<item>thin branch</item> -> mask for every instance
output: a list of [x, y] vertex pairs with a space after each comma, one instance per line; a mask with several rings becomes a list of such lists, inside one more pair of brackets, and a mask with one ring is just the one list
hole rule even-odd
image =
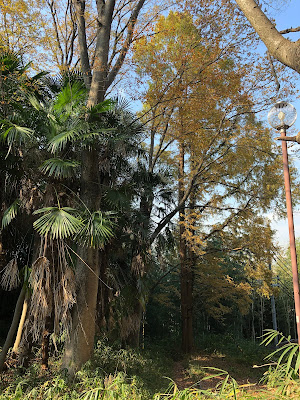
[[145, 0], [139, 0], [131, 15], [129, 20], [126, 39], [116, 63], [110, 72], [108, 76], [107, 83], [107, 87], [109, 87], [114, 80], [117, 74], [122, 66], [129, 48], [132, 42], [133, 35], [134, 31], [134, 29], [139, 13], [145, 2]]
[[280, 88], [280, 85], [276, 71], [274, 65], [273, 61], [269, 52], [268, 50], [267, 53], [267, 57], [269, 61], [271, 70], [271, 74], [274, 78], [276, 83], [276, 88], [278, 92]]
[[285, 34], [297, 32], [300, 32], [300, 27], [296, 27], [298, 28], [291, 28], [280, 31], [278, 32], [281, 34]]

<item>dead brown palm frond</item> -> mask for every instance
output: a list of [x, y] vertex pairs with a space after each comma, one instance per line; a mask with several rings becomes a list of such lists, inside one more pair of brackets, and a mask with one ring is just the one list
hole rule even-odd
[[75, 287], [75, 278], [74, 274], [72, 270], [69, 266], [65, 266], [65, 269], [62, 274], [58, 283], [58, 285], [55, 289], [54, 294], [54, 308], [55, 312], [54, 331], [55, 334], [58, 335], [64, 331], [69, 338], [69, 333], [71, 329], [71, 318], [70, 311], [73, 306], [76, 302]]
[[20, 283], [19, 275], [19, 271], [17, 263], [17, 260], [14, 258], [7, 264], [3, 271], [3, 273], [1, 281], [1, 285], [4, 290], [8, 290], [9, 291], [18, 287]]
[[120, 330], [120, 335], [121, 339], [126, 339], [128, 338], [130, 334], [139, 330], [140, 326], [140, 318], [138, 314], [133, 314], [125, 316], [121, 319]]
[[65, 243], [61, 240], [57, 240], [57, 248], [58, 252], [57, 267], [55, 271], [54, 283], [53, 287], [54, 293], [54, 312], [55, 316], [54, 321], [54, 331], [55, 335], [63, 334], [63, 331], [68, 339], [71, 328], [71, 310], [76, 301], [76, 293], [75, 276], [73, 271], [69, 265], [71, 259], [68, 253]]
[[145, 262], [142, 255], [140, 254], [138, 254], [134, 256], [132, 260], [131, 267], [132, 272], [138, 276], [143, 276], [145, 271]]
[[45, 327], [46, 317], [51, 315], [52, 311], [53, 299], [53, 294], [51, 286], [52, 280], [49, 260], [43, 256], [37, 259], [32, 265], [32, 269], [29, 280], [32, 290], [30, 313], [31, 317], [32, 315], [33, 323], [31, 329], [32, 336], [35, 341], [39, 340]]

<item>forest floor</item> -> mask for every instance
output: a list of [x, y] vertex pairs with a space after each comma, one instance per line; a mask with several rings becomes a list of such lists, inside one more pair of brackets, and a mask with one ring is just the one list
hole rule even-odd
[[[43, 400], [80, 399], [96, 399], [96, 390], [106, 391], [108, 397], [98, 397], [102, 399], [139, 400], [162, 399], [181, 400], [218, 398], [223, 399], [235, 398], [251, 400], [300, 399], [300, 384], [293, 384], [288, 394], [280, 395], [276, 373], [268, 382], [261, 380], [269, 367], [253, 368], [253, 365], [261, 365], [266, 364], [264, 358], [271, 350], [252, 342], [241, 340], [237, 340], [229, 336], [220, 335], [216, 336], [210, 335], [204, 337], [196, 343], [196, 350], [191, 356], [184, 356], [178, 350], [178, 342], [169, 340], [152, 343], [145, 343], [145, 349], [140, 351], [134, 351], [130, 349], [122, 349], [116, 346], [110, 346], [106, 343], [98, 342], [94, 360], [86, 365], [74, 382], [70, 383], [60, 371], [60, 356], [51, 358], [49, 371], [42, 371], [40, 367], [40, 358], [38, 350], [33, 362], [27, 370], [12, 367], [0, 375], [0, 400], [9, 399], [39, 399]], [[223, 391], [222, 383], [227, 382]]]

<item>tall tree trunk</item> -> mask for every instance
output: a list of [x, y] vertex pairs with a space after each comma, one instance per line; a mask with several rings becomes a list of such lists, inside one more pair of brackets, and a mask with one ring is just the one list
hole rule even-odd
[[[139, 347], [140, 341], [141, 326], [143, 313], [145, 310], [138, 296], [135, 300], [136, 302], [131, 316], [135, 322], [133, 331], [131, 331], [126, 340], [126, 344], [132, 347], [137, 348]], [[140, 276], [143, 276], [147, 272], [148, 266], [145, 257], [145, 250], [149, 245], [147, 237], [142, 237], [140, 242], [136, 253], [133, 257], [131, 263], [131, 269]], [[142, 231], [147, 232], [149, 228], [150, 220], [151, 213], [153, 205], [153, 193], [149, 193], [148, 195], [144, 195], [141, 199], [140, 206], [140, 212], [143, 217], [143, 221], [141, 225]], [[137, 289], [137, 295], [139, 292]]]
[[100, 277], [101, 281], [99, 281], [98, 291], [97, 306], [97, 328], [99, 332], [104, 331], [105, 333], [109, 333], [109, 319], [110, 309], [109, 305], [110, 297], [110, 290], [107, 283], [108, 254], [108, 247], [100, 251]]
[[[185, 211], [182, 207], [179, 218], [180, 225], [179, 226], [179, 254], [181, 270], [181, 308], [182, 330], [182, 351], [185, 353], [190, 353], [193, 347], [193, 328], [192, 313], [193, 305], [192, 298], [193, 280], [191, 264], [187, 258], [187, 248], [186, 241], [184, 237], [185, 228], [184, 224], [185, 218]], [[178, 145], [180, 146], [179, 163], [179, 182], [178, 186], [179, 190], [179, 203], [180, 203], [185, 192], [184, 183], [184, 156], [185, 156], [183, 143], [182, 142]]]
[[[96, 0], [97, 12], [97, 33], [95, 55], [92, 78], [91, 79], [90, 65], [86, 38], [84, 14], [85, 6], [85, 0], [77, 0], [76, 9], [79, 27], [79, 44], [82, 72], [85, 78], [86, 85], [89, 90], [87, 105], [88, 109], [103, 101], [107, 90], [114, 80], [122, 65], [132, 40], [136, 20], [145, 0], [139, 0], [131, 13], [127, 26], [127, 37], [114, 67], [109, 72], [108, 60], [112, 21], [116, 0]], [[79, 255], [83, 261], [79, 260], [76, 269], [77, 303], [73, 309], [72, 328], [70, 340], [66, 345], [63, 365], [72, 376], [92, 355], [94, 342], [98, 284], [98, 279], [100, 271], [99, 251], [95, 249], [80, 248]], [[99, 182], [99, 162], [98, 151], [94, 148], [82, 150], [81, 198], [91, 211], [99, 209], [101, 197]]]
[[[75, 276], [77, 292], [77, 303], [73, 308], [72, 329], [70, 335], [70, 340], [66, 344], [63, 365], [71, 376], [80, 369], [83, 364], [90, 359], [93, 353], [95, 332], [96, 312], [98, 285], [100, 269], [99, 254], [99, 249], [85, 248], [81, 247], [78, 252], [80, 257], [77, 261]], [[99, 209], [100, 203], [100, 195], [98, 175], [99, 171], [98, 166], [98, 153], [96, 148], [83, 150], [82, 155], [81, 190], [81, 199], [91, 212]]]
[[3, 368], [7, 353], [9, 349], [12, 345], [13, 344], [14, 336], [18, 326], [22, 310], [22, 306], [24, 301], [25, 295], [25, 288], [23, 287], [20, 293], [16, 306], [12, 322], [5, 342], [0, 355], [0, 373], [3, 369]]
[[268, 49], [270, 54], [279, 61], [285, 65], [293, 69], [300, 74], [300, 41], [293, 42], [285, 37], [277, 30], [275, 25], [266, 16], [259, 5], [256, 0], [236, 0], [236, 2], [248, 20]]
[[[93, 353], [96, 322], [96, 313], [99, 275], [100, 269], [99, 250], [91, 248], [80, 248], [75, 274], [77, 302], [73, 309], [72, 322], [72, 329], [70, 335], [70, 340], [66, 343], [63, 361], [63, 365], [71, 376], [80, 369], [83, 364], [90, 359]], [[79, 27], [82, 31], [79, 38], [79, 44], [81, 59], [81, 66], [83, 74], [88, 79], [84, 79], [89, 90], [89, 96], [87, 104], [88, 109], [103, 101], [107, 87], [107, 66], [111, 26], [115, 0], [109, 0], [105, 3], [97, 0], [98, 26], [93, 76], [90, 83], [90, 65], [88, 61], [88, 52], [85, 39], [84, 14], [85, 1], [80, 0], [76, 8], [77, 18], [82, 23]], [[82, 165], [81, 176], [81, 199], [91, 212], [98, 210], [100, 206], [99, 163], [99, 158], [97, 149], [93, 147], [82, 150], [81, 161]]]

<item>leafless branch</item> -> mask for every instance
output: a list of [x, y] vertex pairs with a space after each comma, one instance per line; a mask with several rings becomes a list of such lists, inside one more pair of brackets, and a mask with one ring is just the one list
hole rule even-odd
[[294, 28], [291, 27], [291, 28], [279, 31], [279, 33], [284, 34], [299, 32], [300, 31], [300, 27]]

